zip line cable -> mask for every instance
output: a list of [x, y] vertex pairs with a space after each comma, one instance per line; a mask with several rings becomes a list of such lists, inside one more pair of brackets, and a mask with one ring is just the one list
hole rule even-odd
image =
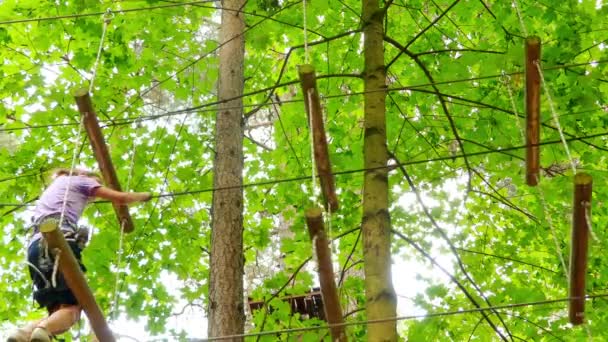
[[[209, 103], [159, 114], [122, 118], [114, 118], [110, 120], [100, 120], [99, 122], [106, 125], [101, 128], [131, 124], [137, 121], [147, 121], [154, 120], [169, 116], [175, 116], [185, 114], [191, 112], [216, 112], [218, 108], [207, 108], [219, 105], [224, 101], [213, 101]], [[510, 76], [523, 74], [523, 70], [514, 72], [505, 73], [462, 79], [426, 83], [394, 88], [375, 90], [371, 90], [346, 94], [337, 94], [324, 96], [325, 99], [340, 98], [345, 97], [362, 95], [375, 92], [382, 92], [405, 91], [424, 87], [476, 81], [487, 79], [502, 78]], [[33, 125], [18, 127], [0, 128], [0, 132], [6, 132], [23, 130], [42, 129], [56, 127], [65, 127], [78, 125], [78, 123], [52, 123], [54, 124]], [[608, 63], [608, 60], [593, 61], [595, 62], [567, 64], [544, 68], [541, 70], [556, 70], [574, 67]], [[304, 99], [294, 99], [290, 100], [252, 104], [244, 104], [243, 107], [254, 107], [286, 104], [291, 103], [299, 103], [304, 101]], [[255, 91], [254, 93], [244, 94], [242, 97], [250, 96], [268, 90], [278, 88], [276, 87]], [[297, 81], [292, 81], [285, 84], [295, 84]], [[225, 101], [230, 101], [238, 98], [232, 98]], [[325, 78], [321, 75], [317, 79]], [[597, 110], [604, 110], [598, 106]], [[571, 114], [561, 114], [565, 116]]]
[[[106, 14], [108, 12], [92, 12], [88, 13], [83, 13], [62, 15], [49, 17], [33, 18], [16, 19], [12, 20], [0, 21], [0, 26], [5, 25], [9, 25], [13, 24], [35, 22], [50, 21], [68, 19], [73, 19], [85, 17], [97, 16]], [[120, 14], [123, 13], [128, 13], [161, 9], [178, 7], [201, 4], [206, 3], [214, 3], [218, 0], [200, 0], [196, 1], [181, 3], [177, 3], [162, 5], [134, 8], [126, 9], [112, 10], [112, 12]]]
[[[392, 169], [399, 166], [407, 166], [446, 161], [450, 161], [454, 159], [460, 159], [468, 157], [472, 157], [497, 154], [524, 149], [529, 145], [516, 146], [462, 154], [453, 155], [427, 159], [410, 161], [372, 168], [363, 168], [332, 172], [332, 175], [337, 176], [347, 175], [386, 168]], [[163, 194], [153, 195], [152, 198], [169, 197], [174, 197], [219, 191], [232, 190], [240, 188], [247, 188], [285, 183], [310, 180], [311, 175], [271, 180], [245, 184], [241, 186], [233, 186], [217, 188], [210, 188], [197, 190], [167, 193]], [[608, 137], [608, 132], [603, 132], [584, 136], [572, 137], [565, 140], [569, 142], [578, 141], [603, 137]], [[558, 144], [562, 143], [561, 139], [541, 142], [531, 146], [544, 146]], [[22, 207], [31, 206], [34, 204], [6, 204], [0, 204], [0, 207], [4, 206], [9, 207]], [[111, 203], [108, 201], [98, 201], [94, 203]]]
[[[249, 337], [253, 337], [271, 335], [288, 334], [311, 331], [330, 329], [336, 327], [341, 327], [356, 326], [374, 324], [389, 322], [443, 317], [482, 312], [493, 310], [504, 310], [563, 303], [575, 299], [580, 299], [580, 297], [567, 297], [562, 298], [539, 301], [499, 305], [488, 307], [465, 309], [452, 311], [428, 313], [427, 314], [411, 315], [380, 319], [359, 321], [347, 322], [336, 324], [329, 324], [322, 326], [307, 327], [279, 330], [258, 332], [242, 334], [222, 336], [196, 340], [197, 341], [213, 341], [228, 340]], [[608, 293], [604, 293], [585, 296], [585, 299], [599, 299], [608, 297]]]

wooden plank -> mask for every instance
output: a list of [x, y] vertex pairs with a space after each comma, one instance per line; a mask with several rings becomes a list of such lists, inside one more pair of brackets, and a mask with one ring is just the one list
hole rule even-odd
[[305, 64], [298, 67], [299, 75], [303, 92], [305, 107], [307, 112], [310, 116], [308, 121], [312, 124], [314, 156], [323, 194], [325, 206], [333, 213], [339, 209], [339, 204], [335, 190], [335, 186], [334, 177], [332, 173], [328, 150], [328, 146], [321, 107], [316, 82], [315, 70], [312, 65]]
[[[105, 183], [108, 187], [118, 191], [122, 191], [104, 138], [88, 92], [86, 89], [78, 89], [74, 94], [78, 108], [83, 118], [83, 123], [89, 138], [90, 143], [97, 161]], [[127, 234], [135, 229], [127, 206], [112, 203], [120, 225], [124, 225], [124, 230]]]
[[115, 342], [115, 338], [109, 328], [100, 308], [96, 302], [91, 290], [88, 285], [79, 265], [72, 251], [62, 233], [57, 229], [58, 225], [58, 220], [48, 219], [40, 224], [40, 230], [44, 237], [51, 252], [60, 251], [55, 257], [59, 259], [59, 268], [68, 286], [76, 298], [89, 319], [92, 328], [99, 341]]
[[541, 49], [540, 37], [528, 37], [525, 45], [526, 55], [526, 65], [525, 69], [526, 81], [526, 112], [527, 116], [526, 135], [526, 142], [527, 146], [526, 155], [526, 163], [527, 167], [526, 176], [527, 184], [535, 187], [538, 183], [540, 175], [540, 148], [539, 144], [540, 140], [540, 86], [541, 80], [539, 70], [537, 63], [540, 63]]
[[[306, 211], [306, 220], [310, 237], [316, 251], [317, 260], [319, 268], [318, 271], [326, 319], [329, 324], [342, 324], [344, 321], [336, 284], [334, 274], [329, 243], [326, 236], [322, 219], [322, 210], [319, 208], [313, 208]], [[335, 326], [330, 328], [331, 335], [333, 341], [347, 341], [344, 326]]]
[[588, 254], [589, 220], [591, 220], [592, 177], [588, 174], [584, 173], [575, 174], [574, 183], [573, 222], [570, 267], [570, 301], [569, 314], [570, 322], [574, 325], [579, 325], [584, 323], [585, 298], [585, 282]]

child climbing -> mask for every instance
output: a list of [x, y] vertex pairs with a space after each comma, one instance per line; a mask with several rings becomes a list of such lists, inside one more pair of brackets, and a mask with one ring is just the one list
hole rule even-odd
[[[79, 230], [77, 224], [80, 217], [89, 201], [95, 198], [106, 199], [118, 204], [126, 204], [137, 202], [147, 201], [151, 198], [151, 194], [147, 192], [121, 192], [102, 186], [98, 175], [85, 170], [77, 169], [70, 174], [70, 170], [59, 169], [54, 172], [54, 180], [42, 194], [35, 208], [33, 218], [33, 235], [28, 247], [28, 259], [30, 275], [35, 287], [34, 298], [40, 306], [46, 308], [48, 312], [48, 317], [32, 322], [12, 333], [6, 342], [26, 342], [30, 341], [41, 342], [51, 341], [52, 336], [60, 334], [70, 329], [80, 318], [81, 308], [60, 272], [54, 272], [55, 258], [52, 252], [47, 247], [40, 230], [42, 224], [61, 220], [60, 229], [79, 263], [81, 258], [81, 253], [87, 238], [83, 236], [83, 230]], [[84, 267], [81, 263], [81, 267], [84, 272]]]

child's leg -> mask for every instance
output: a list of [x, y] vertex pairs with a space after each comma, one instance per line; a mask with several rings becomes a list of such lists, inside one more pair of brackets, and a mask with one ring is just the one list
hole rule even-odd
[[46, 318], [37, 323], [37, 327], [41, 327], [46, 329], [50, 333], [53, 335], [57, 335], [62, 333], [70, 329], [80, 318], [81, 308], [77, 305], [63, 305], [51, 314]]

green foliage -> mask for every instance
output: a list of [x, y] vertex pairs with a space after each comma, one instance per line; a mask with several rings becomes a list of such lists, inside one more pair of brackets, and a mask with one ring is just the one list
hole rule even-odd
[[[520, 73], [501, 78], [500, 74], [523, 71], [523, 31], [541, 37], [543, 76], [553, 102], [542, 92], [542, 140], [560, 140], [550, 107], [555, 107], [566, 138], [605, 133], [608, 91], [605, 19], [608, 7], [596, 8], [595, 0], [558, 2], [518, 1], [521, 21], [510, 1], [460, 1], [439, 19], [453, 1], [397, 1], [387, 10], [385, 46], [389, 89], [404, 88], [387, 92], [387, 146], [408, 173], [437, 224], [445, 230], [467, 273], [460, 268], [451, 248], [423, 210], [400, 169], [390, 172], [392, 228], [413, 241], [449, 271], [463, 288], [446, 277], [408, 242], [396, 237], [392, 242], [396, 264], [401, 259], [422, 263], [414, 301], [403, 301], [402, 313], [451, 311], [476, 306], [498, 305], [564, 298], [569, 290], [559, 254], [569, 263], [572, 177], [564, 147], [559, 143], [542, 146], [541, 165], [545, 169], [540, 186], [546, 209], [538, 189], [525, 186], [524, 149], [496, 154], [495, 149], [521, 146], [524, 142], [515, 115], [524, 115], [525, 81]], [[167, 334], [170, 315], [182, 309], [175, 303], [206, 307], [214, 150], [215, 98], [218, 73], [218, 10], [206, 4], [123, 13], [118, 10], [164, 4], [158, 1], [127, 1], [113, 4], [114, 17], [108, 27], [92, 96], [122, 186], [139, 191], [182, 193], [132, 208], [136, 231], [126, 237], [122, 271], [116, 272], [118, 228], [111, 205], [95, 203], [86, 213], [87, 221], [99, 231], [84, 254], [90, 285], [105, 313], [110, 310], [117, 274], [122, 280], [119, 311], [130, 318], [144, 321], [151, 336]], [[316, 284], [312, 251], [303, 215], [312, 204], [310, 138], [296, 68], [305, 61], [302, 2], [259, 0], [246, 4], [245, 124], [247, 131], [244, 184], [265, 183], [245, 188], [245, 254], [250, 280], [247, 295], [259, 300], [306, 292]], [[76, 142], [78, 117], [70, 89], [88, 86], [103, 27], [101, 16], [69, 18], [0, 25], [0, 205], [0, 220], [5, 232], [0, 255], [0, 318], [15, 324], [43, 315], [31, 309], [23, 246], [29, 211], [4, 205], [33, 201], [45, 186], [48, 169], [70, 165], [74, 149], [81, 150], [78, 164], [95, 168], [96, 162], [85, 138]], [[347, 322], [365, 320], [365, 298], [360, 237], [362, 172], [343, 172], [361, 169], [364, 131], [362, 95], [363, 52], [359, 1], [307, 1], [308, 55], [317, 72], [333, 170], [341, 173], [335, 176], [342, 210], [331, 217], [331, 234]], [[608, 281], [608, 264], [603, 257], [606, 237], [606, 138], [599, 137], [569, 142], [570, 151], [581, 169], [594, 175], [593, 230], [598, 239], [591, 242], [587, 282], [587, 293], [603, 293]], [[515, 339], [576, 341], [587, 338], [587, 331], [568, 327], [565, 303], [500, 311], [501, 318]], [[500, 338], [479, 313], [410, 320], [401, 324], [402, 337], [412, 341], [492, 341]], [[89, 1], [5, 1], [0, 2], [0, 21], [104, 12], [109, 4]], [[317, 326], [325, 323], [291, 316], [284, 302], [274, 298], [272, 313], [257, 312], [250, 316], [255, 331]], [[603, 340], [608, 317], [604, 300], [587, 301], [587, 317], [593, 338]], [[133, 118], [160, 114], [199, 105], [196, 112], [133, 122]], [[352, 340], [365, 340], [365, 326], [356, 325], [347, 329]], [[303, 333], [302, 341], [328, 339], [324, 330]], [[294, 340], [285, 334], [259, 340]], [[489, 318], [503, 328], [495, 312]], [[455, 143], [457, 131], [465, 150]], [[468, 278], [483, 291], [487, 303]], [[473, 156], [449, 159], [464, 152]]]

